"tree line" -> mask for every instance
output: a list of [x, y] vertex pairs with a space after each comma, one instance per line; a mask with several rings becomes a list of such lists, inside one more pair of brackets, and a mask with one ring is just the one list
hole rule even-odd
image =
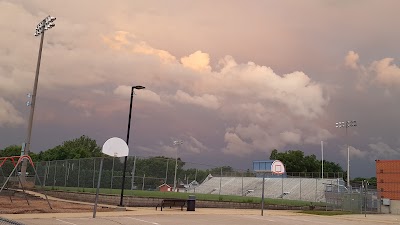
[[[34, 162], [61, 160], [100, 157], [111, 158], [101, 153], [101, 147], [97, 145], [96, 141], [84, 135], [75, 139], [66, 141], [59, 145], [45, 151], [41, 151], [38, 153], [30, 152], [29, 154]], [[314, 154], [310, 155], [305, 155], [303, 151], [299, 150], [292, 150], [281, 152], [274, 148], [271, 153], [269, 159], [282, 161], [286, 168], [286, 172], [290, 173], [297, 172], [303, 173], [312, 172], [321, 172], [321, 160], [318, 160]], [[136, 172], [135, 176], [142, 176], [160, 178], [167, 177], [166, 174], [173, 174], [175, 169], [175, 158], [171, 158], [163, 156], [146, 158], [136, 158], [136, 162], [133, 162], [134, 157], [129, 157], [127, 164], [127, 171], [132, 171], [134, 163], [136, 166]], [[237, 176], [254, 176], [250, 168], [245, 172], [236, 170], [230, 166], [217, 167], [203, 170], [192, 168], [184, 169], [185, 163], [178, 157], [177, 170], [177, 176], [181, 181], [186, 180], [186, 182], [193, 180], [202, 181], [210, 174], [218, 175], [222, 173], [223, 175], [236, 173]], [[339, 173], [346, 174], [342, 167], [337, 163], [324, 160], [324, 173]], [[0, 157], [21, 155], [21, 146], [11, 145], [0, 151]], [[114, 171], [122, 171], [123, 163], [119, 159], [114, 161]], [[169, 175], [168, 179], [161, 182], [172, 183], [173, 176]], [[359, 180], [364, 178], [356, 178]]]

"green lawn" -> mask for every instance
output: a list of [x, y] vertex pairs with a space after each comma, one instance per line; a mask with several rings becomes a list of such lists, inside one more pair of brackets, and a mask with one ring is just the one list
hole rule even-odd
[[[152, 191], [132, 190], [124, 190], [124, 195], [127, 196], [145, 197], [152, 198], [169, 198], [188, 199], [188, 195], [195, 195], [197, 200], [216, 201], [238, 202], [241, 203], [261, 203], [261, 197], [253, 197], [230, 195], [221, 195], [209, 194], [191, 193], [169, 192]], [[264, 203], [271, 205], [276, 205], [299, 206], [309, 206], [311, 203], [307, 201], [292, 200], [282, 199], [272, 199], [266, 198]], [[55, 190], [73, 192], [78, 192], [95, 193], [97, 189], [93, 188], [88, 188], [66, 187], [45, 187], [46, 190]], [[100, 193], [107, 194], [120, 195], [120, 189], [99, 189]], [[323, 203], [312, 203], [313, 205], [322, 206], [325, 204]]]

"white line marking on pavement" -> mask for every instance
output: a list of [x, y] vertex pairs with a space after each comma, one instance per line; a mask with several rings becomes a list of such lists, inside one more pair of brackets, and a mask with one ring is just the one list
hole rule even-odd
[[251, 216], [244, 216], [244, 217], [254, 219], [267, 221], [274, 222], [276, 221], [269, 219], [261, 217]]
[[56, 220], [61, 222], [64, 223], [72, 225], [77, 225], [77, 224], [65, 221], [60, 219], [56, 219]]
[[139, 221], [152, 224], [157, 225], [159, 225], [159, 223], [147, 221], [145, 220], [138, 219], [131, 217], [126, 217], [128, 218]]
[[[335, 225], [338, 223], [336, 222], [327, 222], [316, 220], [310, 220], [306, 219], [294, 218], [287, 217], [277, 216], [279, 218], [290, 220], [300, 221], [307, 222], [322, 224], [326, 224]], [[319, 217], [314, 217], [317, 218]]]

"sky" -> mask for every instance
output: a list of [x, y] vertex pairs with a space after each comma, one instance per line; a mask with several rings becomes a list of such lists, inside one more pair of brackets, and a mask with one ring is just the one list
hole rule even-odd
[[[139, 1], [121, 0], [113, 2], [102, 0], [92, 1], [0, 0], [0, 149], [14, 144], [19, 145], [26, 140], [30, 106], [26, 106], [28, 92], [32, 94], [40, 37], [34, 37], [36, 25], [48, 15], [56, 17], [55, 27], [45, 32], [31, 142], [31, 151], [36, 152], [43, 151], [84, 135], [96, 140], [100, 146], [110, 137], [126, 138], [131, 86], [139, 85], [146, 86], [145, 90], [134, 90], [129, 148], [131, 155], [146, 156], [175, 156], [176, 152], [186, 162], [219, 166], [228, 165], [238, 169], [251, 168], [253, 160], [267, 160], [273, 148], [282, 151], [298, 149], [321, 158], [321, 141], [324, 141], [324, 159], [338, 163], [346, 170], [347, 164], [347, 143], [350, 147], [350, 176], [375, 177], [375, 159], [400, 159], [400, 122], [397, 118], [400, 112], [400, 60], [399, 1], [284, 0], [220, 1], [211, 0], [197, 1], [174, 0], [166, 1]], [[358, 126], [349, 128], [346, 136], [345, 129], [335, 128], [335, 122], [356, 120]], [[174, 139], [185, 142], [177, 149], [173, 146]]]

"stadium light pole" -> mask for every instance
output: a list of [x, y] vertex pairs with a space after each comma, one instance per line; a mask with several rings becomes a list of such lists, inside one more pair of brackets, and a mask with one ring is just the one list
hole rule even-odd
[[350, 120], [352, 121], [347, 121], [337, 122], [336, 124], [336, 128], [345, 128], [346, 137], [347, 153], [347, 186], [350, 191], [350, 154], [348, 140], [348, 131], [347, 131], [349, 127], [353, 127], [357, 126], [357, 122], [354, 120]]
[[[32, 130], [34, 112], [36, 100], [38, 83], [42, 52], [44, 36], [45, 32], [55, 26], [53, 22], [57, 19], [55, 17], [47, 16], [37, 25], [36, 30], [34, 36], [41, 36], [39, 48], [38, 58], [33, 89], [32, 95], [28, 94], [28, 97], [32, 98], [31, 102], [27, 101], [27, 106], [30, 106], [30, 113], [27, 131], [27, 135], [26, 140], [22, 147], [21, 151], [21, 155], [29, 155]], [[25, 183], [26, 181], [27, 160], [24, 158], [21, 169], [21, 181]]]
[[[128, 146], [129, 145], [130, 127], [131, 123], [132, 105], [133, 99], [134, 93], [135, 95], [134, 89], [139, 89], [137, 90], [144, 89], [146, 88], [143, 86], [132, 86], [131, 89], [130, 103], [129, 114], [128, 125], [126, 142]], [[125, 178], [126, 168], [127, 160], [128, 156], [125, 156], [124, 161], [123, 173], [122, 177], [122, 181], [120, 198], [120, 202], [119, 206], [123, 206], [123, 198], [124, 194]]]
[[177, 146], [176, 150], [175, 165], [174, 181], [174, 191], [176, 191], [177, 185], [177, 171], [178, 163], [177, 165], [178, 152], [178, 146], [184, 143], [182, 142], [184, 141], [178, 140], [180, 141], [174, 141], [173, 144], [175, 146]]

